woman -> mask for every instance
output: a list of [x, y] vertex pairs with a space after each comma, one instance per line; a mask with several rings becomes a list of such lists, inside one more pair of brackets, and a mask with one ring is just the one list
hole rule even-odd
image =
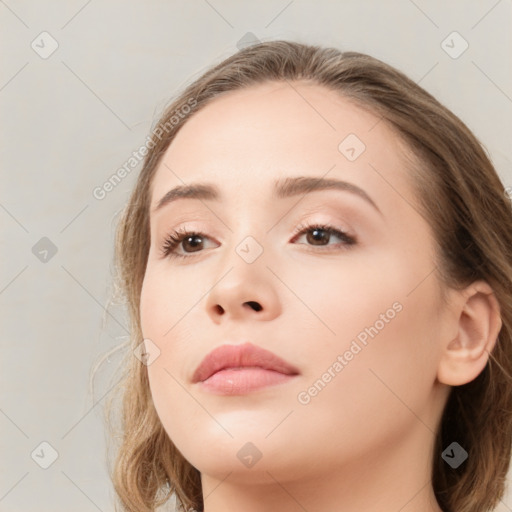
[[512, 418], [512, 213], [500, 179], [477, 139], [456, 116], [403, 74], [369, 55], [273, 40], [244, 49], [203, 74], [173, 102], [153, 130], [143, 168], [119, 226], [116, 255], [133, 325], [132, 350], [124, 383], [123, 436], [112, 477], [124, 511], [152, 511], [173, 496], [182, 510], [227, 511], [375, 511], [482, 512], [494, 509], [502, 497], [511, 454]]

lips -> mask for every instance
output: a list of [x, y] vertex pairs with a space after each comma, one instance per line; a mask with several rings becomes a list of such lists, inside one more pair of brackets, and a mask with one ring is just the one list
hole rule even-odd
[[201, 382], [206, 380], [219, 371], [227, 369], [257, 368], [274, 371], [286, 375], [299, 375], [299, 370], [273, 353], [250, 343], [238, 345], [223, 345], [215, 349], [207, 355], [196, 369], [191, 380], [195, 383]]

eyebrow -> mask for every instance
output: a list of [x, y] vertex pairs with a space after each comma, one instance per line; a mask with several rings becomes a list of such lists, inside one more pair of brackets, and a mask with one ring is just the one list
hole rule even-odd
[[[343, 190], [357, 195], [363, 199], [368, 203], [382, 215], [382, 212], [370, 196], [361, 188], [351, 183], [342, 180], [300, 176], [298, 177], [289, 177], [275, 181], [273, 197], [279, 199], [287, 198], [315, 191], [326, 190]], [[176, 187], [168, 191], [158, 202], [153, 211], [154, 213], [167, 205], [179, 199], [192, 199], [221, 201], [222, 195], [217, 186], [207, 183], [193, 183], [195, 184], [181, 185]]]

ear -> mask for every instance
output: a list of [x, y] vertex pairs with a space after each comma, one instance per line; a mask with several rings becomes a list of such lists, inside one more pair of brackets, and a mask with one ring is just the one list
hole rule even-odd
[[474, 282], [458, 294], [453, 311], [456, 328], [456, 336], [443, 343], [437, 376], [439, 381], [447, 385], [456, 386], [465, 384], [475, 379], [484, 370], [489, 358], [489, 354], [495, 346], [502, 324], [499, 304], [491, 288], [487, 282], [480, 280]]

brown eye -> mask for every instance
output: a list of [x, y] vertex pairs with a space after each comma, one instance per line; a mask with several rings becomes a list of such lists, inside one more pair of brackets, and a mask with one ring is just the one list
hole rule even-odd
[[[183, 249], [187, 252], [195, 252], [202, 247], [200, 247], [203, 242], [202, 237], [199, 235], [194, 235], [185, 237], [185, 238], [181, 241]], [[187, 246], [191, 249], [189, 250], [188, 248], [187, 250]]]
[[324, 245], [328, 243], [330, 239], [330, 235], [328, 231], [321, 229], [315, 228], [307, 231], [307, 240], [313, 245]]
[[[295, 240], [301, 236], [305, 235], [307, 244], [305, 245], [318, 246], [338, 245], [349, 246], [356, 244], [356, 239], [345, 232], [332, 226], [326, 225], [302, 225], [297, 228], [299, 237], [295, 237]], [[341, 241], [341, 243], [335, 244], [330, 244], [333, 235]]]
[[[183, 229], [178, 229], [178, 230], [169, 234], [166, 238], [161, 248], [161, 253], [163, 257], [187, 257], [187, 254], [199, 252], [203, 249], [204, 241], [210, 239], [201, 233], [193, 232]], [[181, 248], [182, 252], [177, 251]]]

